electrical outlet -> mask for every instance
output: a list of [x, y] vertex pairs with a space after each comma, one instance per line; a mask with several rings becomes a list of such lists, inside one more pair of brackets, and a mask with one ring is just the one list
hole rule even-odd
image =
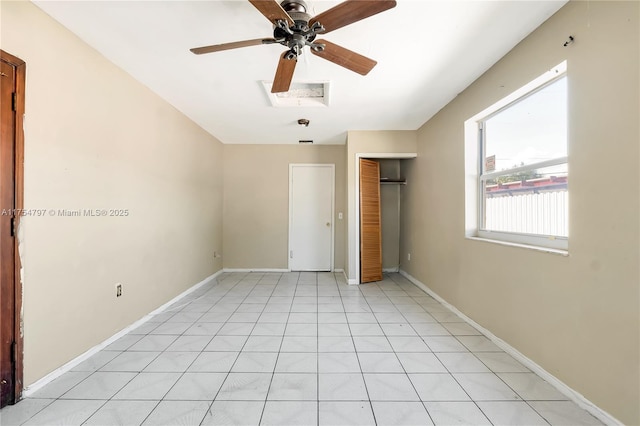
[[411, 261], [411, 255], [409, 252], [407, 257], [408, 259], [408, 261]]
[[338, 214], [338, 219], [341, 220], [343, 219], [343, 214], [344, 213], [340, 212]]
[[118, 297], [122, 296], [122, 285], [121, 283], [117, 283], [115, 286], [116, 290], [116, 297]]

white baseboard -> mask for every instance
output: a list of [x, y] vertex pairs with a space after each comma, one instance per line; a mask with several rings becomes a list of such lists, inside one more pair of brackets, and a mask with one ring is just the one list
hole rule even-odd
[[98, 352], [136, 328], [150, 320], [154, 316], [160, 313], [173, 304], [206, 284], [221, 274], [224, 270], [220, 270], [213, 274], [183, 292], [137, 321], [131, 324], [102, 342], [38, 380], [23, 389], [22, 397], [28, 397], [52, 381], [68, 371], [72, 369]]
[[450, 310], [470, 325], [477, 329], [495, 344], [539, 376], [579, 406], [603, 422], [608, 425], [622, 426], [624, 424], [610, 414], [595, 405], [581, 394], [570, 387], [529, 358], [507, 343], [474, 321], [445, 300], [427, 286], [403, 270], [400, 270], [399, 273]]
[[251, 272], [270, 272], [279, 273], [292, 272], [288, 269], [281, 269], [261, 268], [224, 268], [222, 271], [226, 273], [233, 273], [242, 272], [246, 273]]
[[398, 273], [399, 271], [399, 266], [395, 266], [397, 267], [389, 268], [383, 268], [383, 273]]

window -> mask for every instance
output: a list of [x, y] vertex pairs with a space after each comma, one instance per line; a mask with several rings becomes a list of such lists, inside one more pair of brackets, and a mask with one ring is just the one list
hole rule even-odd
[[562, 64], [488, 109], [471, 120], [474, 128], [476, 172], [475, 185], [475, 212], [477, 216], [472, 236], [556, 249], [566, 249], [568, 234], [568, 173], [567, 150], [567, 83], [566, 66]]

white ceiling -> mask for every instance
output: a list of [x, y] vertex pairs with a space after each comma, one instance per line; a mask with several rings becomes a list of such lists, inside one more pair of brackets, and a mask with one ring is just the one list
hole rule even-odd
[[[307, 48], [299, 60], [293, 81], [330, 80], [330, 105], [326, 107], [275, 108], [271, 105], [261, 82], [273, 79], [280, 54], [286, 49], [280, 45], [262, 45], [198, 56], [188, 51], [191, 47], [273, 36], [271, 23], [246, 0], [222, 1], [43, 1], [34, 3], [109, 59], [177, 108], [224, 143], [292, 144], [301, 139], [313, 139], [315, 144], [344, 144], [347, 130], [414, 130], [418, 128], [563, 5], [567, 1], [515, 1], [399, 0], [395, 8], [324, 35], [319, 36], [378, 61], [378, 65], [366, 76], [361, 76], [311, 54]], [[335, 6], [339, 1], [308, 1], [311, 16]], [[296, 124], [299, 118], [307, 118], [312, 122], [307, 129]]]

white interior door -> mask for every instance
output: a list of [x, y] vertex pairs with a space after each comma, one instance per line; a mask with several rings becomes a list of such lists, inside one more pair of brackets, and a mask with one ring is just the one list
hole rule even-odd
[[289, 269], [296, 271], [332, 271], [333, 248], [334, 174], [336, 167], [332, 164], [290, 164], [290, 195], [289, 199], [290, 215], [289, 238]]

